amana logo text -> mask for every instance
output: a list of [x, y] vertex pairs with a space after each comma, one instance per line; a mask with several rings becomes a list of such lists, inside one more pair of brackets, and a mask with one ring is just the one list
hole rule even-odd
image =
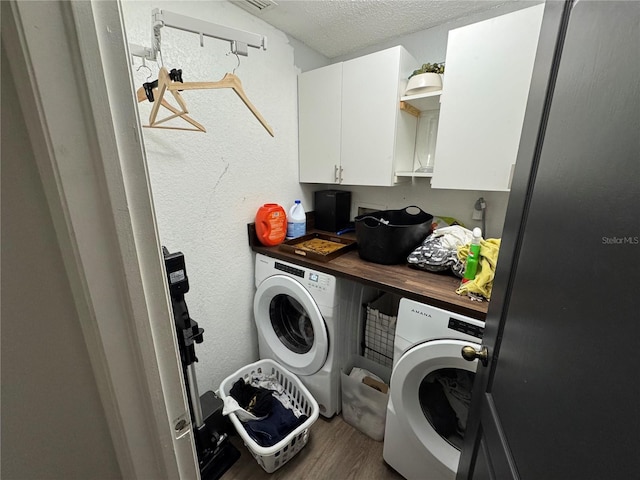
[[417, 310], [414, 308], [411, 309], [412, 312], [426, 317], [430, 317], [431, 319], [431, 315], [428, 313], [418, 310]]

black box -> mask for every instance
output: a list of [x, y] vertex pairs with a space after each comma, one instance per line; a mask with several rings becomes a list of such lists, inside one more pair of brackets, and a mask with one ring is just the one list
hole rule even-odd
[[349, 226], [350, 222], [351, 198], [351, 192], [339, 190], [324, 190], [314, 192], [314, 202], [315, 224], [315, 229], [331, 232], [337, 232]]

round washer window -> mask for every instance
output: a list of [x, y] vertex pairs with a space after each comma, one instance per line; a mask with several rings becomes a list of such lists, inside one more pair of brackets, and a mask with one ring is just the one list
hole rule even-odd
[[292, 351], [299, 354], [304, 354], [310, 351], [314, 342], [314, 330], [309, 315], [303, 307], [297, 300], [290, 296], [285, 294], [279, 294], [274, 296], [270, 303], [269, 312], [272, 326], [276, 335], [285, 346]]
[[473, 384], [475, 374], [469, 371], [453, 368], [435, 370], [425, 377], [420, 384], [418, 392], [420, 405], [425, 416], [435, 431], [454, 447], [459, 450], [461, 449], [465, 431]]

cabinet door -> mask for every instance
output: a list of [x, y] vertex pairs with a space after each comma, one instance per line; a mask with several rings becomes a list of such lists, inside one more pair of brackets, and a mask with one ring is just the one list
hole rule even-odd
[[445, 71], [432, 186], [436, 188], [464, 189], [488, 191], [509, 191], [512, 172], [516, 159], [544, 8], [543, 4], [450, 31], [448, 39]]
[[303, 182], [328, 184], [337, 183], [336, 170], [340, 166], [341, 112], [342, 86], [342, 62], [300, 74], [298, 78], [299, 149], [299, 181]]
[[[399, 108], [400, 62], [403, 47], [396, 47], [344, 62], [343, 68], [342, 115], [342, 184], [353, 185], [390, 186], [394, 184], [394, 164], [396, 133], [396, 126]], [[413, 136], [415, 140], [415, 123], [413, 123]]]

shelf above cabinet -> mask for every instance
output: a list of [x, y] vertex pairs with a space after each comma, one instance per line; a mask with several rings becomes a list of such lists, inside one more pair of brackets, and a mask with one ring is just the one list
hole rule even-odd
[[423, 177], [428, 178], [433, 176], [433, 172], [421, 172], [403, 171], [394, 172], [397, 177]]
[[401, 97], [400, 108], [408, 112], [417, 117], [420, 115], [420, 112], [432, 110], [436, 110], [440, 108], [440, 98], [442, 90], [434, 91], [420, 94], [405, 96]]

